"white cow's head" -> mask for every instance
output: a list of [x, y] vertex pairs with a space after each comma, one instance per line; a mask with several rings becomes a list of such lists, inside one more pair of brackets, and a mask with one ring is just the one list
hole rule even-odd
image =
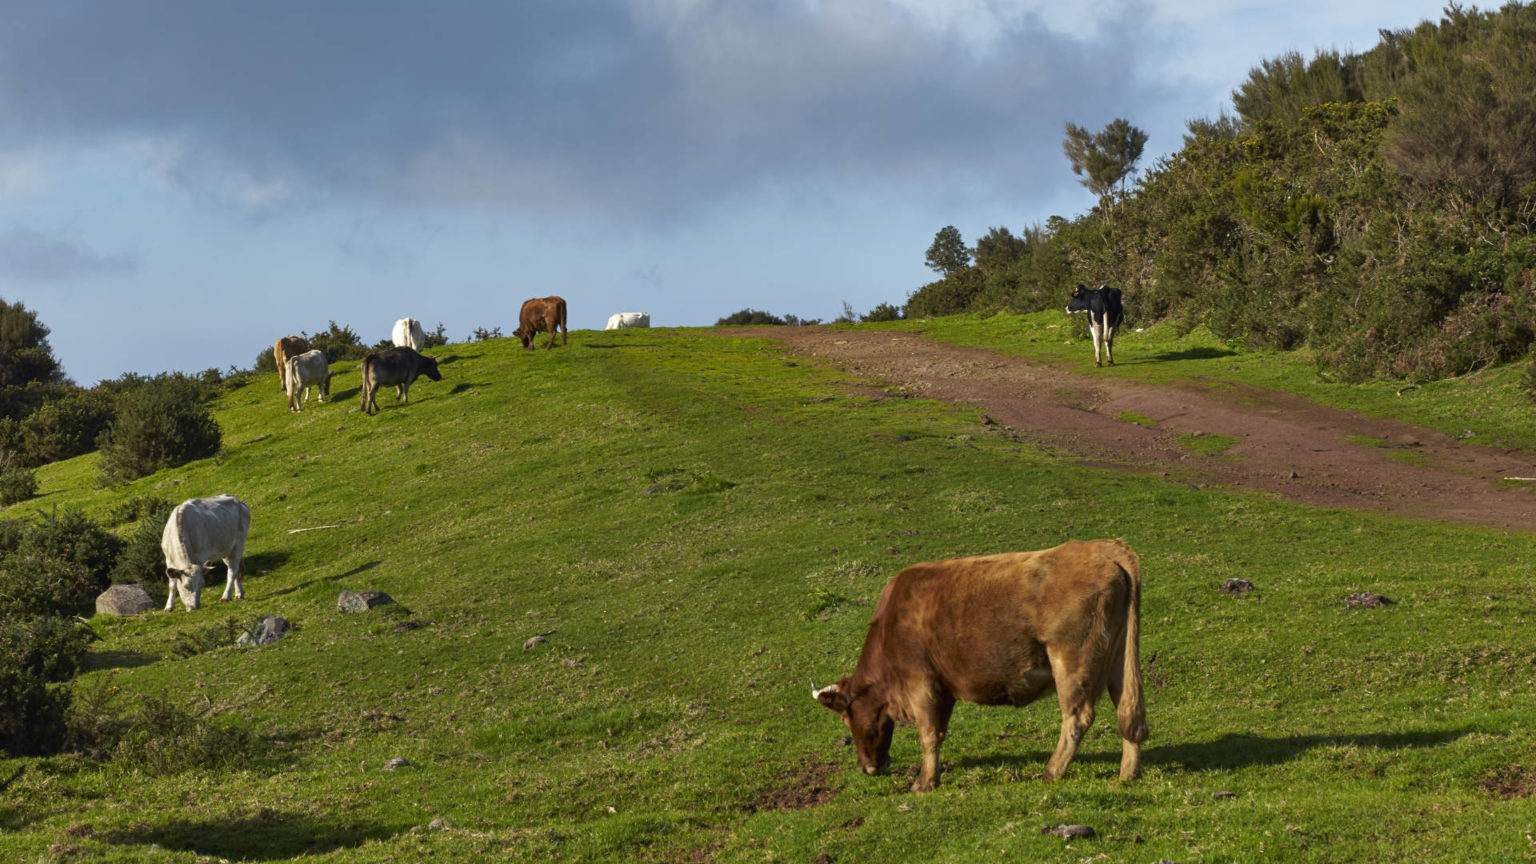
[[[170, 588], [179, 595], [185, 607], [189, 611], [200, 609], [200, 595], [205, 583], [204, 575], [207, 568], [201, 565], [197, 565], [185, 572], [170, 568], [166, 568], [166, 574], [170, 584]], [[167, 611], [171, 608], [168, 604]]]

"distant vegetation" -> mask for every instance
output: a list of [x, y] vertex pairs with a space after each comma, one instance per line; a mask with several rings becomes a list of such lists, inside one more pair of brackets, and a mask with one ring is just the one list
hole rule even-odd
[[[927, 257], [943, 278], [918, 290], [907, 300], [906, 313], [914, 317], [989, 310], [1036, 311], [1058, 306], [1072, 283], [1112, 283], [1125, 289], [1128, 316], [1136, 323], [1170, 319], [1188, 327], [1206, 323], [1221, 338], [1255, 347], [1312, 347], [1321, 366], [1350, 381], [1381, 375], [1425, 379], [1454, 375], [1528, 355], [1536, 336], [1536, 56], [1536, 6], [1512, 2], [1493, 12], [1449, 6], [1440, 21], [1382, 35], [1379, 45], [1361, 54], [1320, 52], [1310, 60], [1294, 52], [1260, 63], [1233, 94], [1236, 116], [1190, 121], [1182, 149], [1152, 166], [1129, 193], [1101, 177], [1099, 207], [1072, 222], [1058, 217], [1018, 234], [995, 227], [964, 256], [952, 225], [940, 231]], [[1095, 137], [1068, 125], [1067, 156]]]

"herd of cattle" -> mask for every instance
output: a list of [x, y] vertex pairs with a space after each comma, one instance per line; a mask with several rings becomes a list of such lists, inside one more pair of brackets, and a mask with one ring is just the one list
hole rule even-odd
[[[811, 689], [814, 700], [840, 715], [854, 743], [860, 770], [871, 775], [885, 770], [896, 722], [916, 725], [923, 757], [912, 791], [930, 791], [938, 782], [940, 748], [956, 701], [1021, 707], [1054, 690], [1062, 713], [1059, 742], [1045, 769], [1046, 781], [1062, 777], [1094, 717], [1096, 701], [1107, 690], [1115, 707], [1122, 744], [1120, 779], [1140, 777], [1140, 745], [1148, 737], [1139, 660], [1141, 574], [1137, 555], [1122, 540], [1071, 541], [1048, 550], [956, 558], [912, 565], [890, 579], [879, 596], [855, 670], [829, 686]], [[231, 495], [186, 500], [172, 511], [161, 538], [170, 590], [165, 609], [171, 611], [178, 595], [188, 611], [198, 609], [208, 562], [222, 559], [229, 571], [222, 600], [243, 599], [244, 550], [250, 522], [250, 508]], [[420, 322], [407, 317], [395, 323], [392, 348], [367, 355], [362, 362], [362, 410], [372, 415], [378, 386], [394, 386], [407, 405], [409, 385], [421, 374], [440, 382], [436, 359], [420, 353], [426, 341]], [[277, 340], [274, 353], [290, 410], [299, 411], [313, 386], [323, 402], [329, 395], [330, 374], [324, 355], [298, 336]], [[1120, 290], [1104, 286], [1090, 290], [1078, 285], [1065, 311], [1088, 313], [1097, 363], [1102, 340], [1111, 366], [1113, 333], [1123, 320]], [[553, 295], [524, 302], [515, 334], [531, 350], [536, 332], [548, 332], [551, 349], [557, 327], [566, 345], [566, 302]], [[620, 313], [610, 317], [606, 329], [650, 326], [647, 313]]]

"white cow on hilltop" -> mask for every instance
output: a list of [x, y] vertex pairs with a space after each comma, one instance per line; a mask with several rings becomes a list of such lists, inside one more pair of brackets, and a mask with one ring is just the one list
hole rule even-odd
[[[324, 402], [329, 396], [329, 384], [331, 376], [324, 353], [319, 350], [311, 350], [303, 354], [288, 359], [285, 377], [288, 389], [288, 406], [292, 412], [302, 411], [302, 402], [309, 398], [309, 391], [312, 386], [317, 389], [317, 401]], [[299, 398], [301, 391], [303, 398]]]
[[176, 506], [171, 513], [162, 535], [162, 546], [170, 588], [165, 611], [172, 611], [178, 593], [188, 611], [200, 608], [200, 597], [208, 562], [222, 559], [228, 568], [228, 576], [221, 600], [242, 599], [243, 557], [250, 521], [250, 511], [247, 505], [234, 496], [222, 495], [214, 497], [189, 499]]
[[616, 313], [609, 318], [605, 330], [612, 330], [630, 328], [650, 328], [650, 318], [649, 313], [637, 312], [627, 312], [625, 313]]
[[397, 347], [409, 347], [419, 352], [426, 348], [426, 335], [419, 321], [413, 318], [402, 318], [395, 323], [392, 335], [393, 344]]

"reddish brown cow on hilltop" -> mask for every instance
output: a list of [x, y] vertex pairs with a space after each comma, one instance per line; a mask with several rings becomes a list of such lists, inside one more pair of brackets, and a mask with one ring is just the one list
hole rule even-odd
[[532, 349], [535, 335], [542, 330], [547, 330], [550, 338], [545, 348], [553, 348], [556, 327], [561, 331], [561, 346], [567, 344], [566, 320], [567, 316], [566, 301], [557, 295], [543, 298], [528, 299], [522, 306], [520, 313], [520, 326], [513, 334], [519, 338], [525, 348]]
[[274, 355], [279, 373], [281, 390], [286, 394], [288, 389], [287, 380], [287, 360], [311, 350], [309, 344], [306, 339], [300, 336], [287, 336], [277, 340], [274, 346]]
[[1123, 744], [1120, 779], [1140, 777], [1140, 744], [1148, 737], [1139, 666], [1140, 569], [1137, 555], [1120, 540], [1072, 541], [1047, 550], [960, 558], [914, 565], [893, 577], [881, 592], [855, 672], [812, 694], [824, 706], [841, 714], [856, 744], [859, 767], [868, 775], [886, 768], [895, 722], [916, 723], [923, 752], [921, 770], [911, 789], [918, 792], [930, 791], [938, 782], [940, 746], [957, 699], [979, 704], [1023, 706], [1055, 688], [1062, 713], [1060, 739], [1043, 775], [1047, 781], [1062, 777], [1094, 717], [1094, 704], [1107, 687], [1115, 705]]

